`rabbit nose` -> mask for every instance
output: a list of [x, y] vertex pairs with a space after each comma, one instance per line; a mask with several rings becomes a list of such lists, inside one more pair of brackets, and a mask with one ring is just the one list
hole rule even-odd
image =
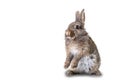
[[75, 35], [74, 31], [68, 30], [67, 29], [65, 34], [67, 34], [65, 35], [71, 37], [75, 36]]
[[65, 35], [68, 36], [70, 35], [70, 31], [66, 30]]

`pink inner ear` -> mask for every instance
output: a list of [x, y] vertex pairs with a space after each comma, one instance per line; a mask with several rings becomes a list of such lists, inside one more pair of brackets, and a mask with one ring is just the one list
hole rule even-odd
[[80, 14], [80, 19], [82, 22], [83, 24], [85, 20], [85, 14], [84, 9], [83, 9]]

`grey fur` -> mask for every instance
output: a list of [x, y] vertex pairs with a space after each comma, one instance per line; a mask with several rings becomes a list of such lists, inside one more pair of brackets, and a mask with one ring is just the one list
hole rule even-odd
[[[76, 13], [76, 17], [75, 22], [73, 22], [70, 24], [65, 32], [65, 37], [66, 51], [66, 55], [67, 55], [64, 67], [67, 68], [69, 67], [69, 69], [67, 73], [81, 73], [83, 72], [89, 74], [96, 73], [94, 74], [99, 75], [100, 73], [99, 69], [100, 65], [100, 58], [98, 50], [94, 42], [91, 38], [86, 31], [84, 27], [85, 17], [85, 15], [84, 8], [81, 12], [80, 14], [78, 10]], [[68, 56], [73, 56], [72, 58]]]

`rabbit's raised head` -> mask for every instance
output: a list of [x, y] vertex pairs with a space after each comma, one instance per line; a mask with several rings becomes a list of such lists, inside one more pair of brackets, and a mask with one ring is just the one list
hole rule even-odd
[[75, 17], [76, 15], [76, 17], [75, 21], [70, 24], [69, 25], [65, 33], [65, 36], [71, 38], [69, 37], [73, 38], [78, 37], [78, 36], [86, 34], [86, 32], [84, 28], [85, 16], [84, 8], [81, 12], [77, 11]]

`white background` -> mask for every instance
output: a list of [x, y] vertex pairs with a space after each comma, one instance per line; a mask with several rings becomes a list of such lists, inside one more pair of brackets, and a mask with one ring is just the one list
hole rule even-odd
[[[95, 79], [102, 80], [114, 80], [119, 78], [120, 65], [120, 55], [119, 57], [120, 51], [120, 4], [119, 0], [1, 0], [0, 3], [0, 80], [69, 80], [97, 80]], [[102, 62], [100, 69], [103, 75], [101, 77], [79, 76], [71, 77], [67, 77], [64, 75], [65, 69], [63, 68], [66, 55], [65, 56], [64, 36], [64, 32], [68, 25], [70, 23], [75, 20], [75, 13], [78, 9], [80, 12], [83, 8], [85, 9], [86, 17], [85, 27], [90, 36], [91, 36], [97, 45], [98, 48], [101, 56]]]

